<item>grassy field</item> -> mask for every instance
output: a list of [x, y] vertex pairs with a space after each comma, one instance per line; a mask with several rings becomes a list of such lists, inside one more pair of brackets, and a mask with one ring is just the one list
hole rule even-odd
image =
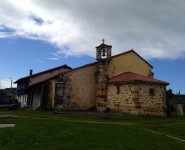
[[12, 123], [16, 125], [14, 128], [0, 128], [0, 149], [5, 150], [64, 150], [62, 149], [81, 150], [107, 150], [112, 149], [119, 150], [185, 150], [185, 117], [163, 117], [141, 116], [118, 114], [107, 114], [85, 113], [69, 113], [55, 114], [51, 112], [21, 110], [13, 111], [1, 110], [0, 115], [9, 114], [17, 115], [16, 118], [0, 118], [0, 124], [7, 123]]

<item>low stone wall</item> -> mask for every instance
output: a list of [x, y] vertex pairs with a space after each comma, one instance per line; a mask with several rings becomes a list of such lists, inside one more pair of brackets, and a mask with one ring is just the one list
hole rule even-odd
[[[162, 116], [166, 115], [165, 90], [163, 86], [150, 84], [138, 83], [137, 84], [133, 84], [113, 85], [108, 85], [108, 87], [107, 108], [114, 112], [119, 112], [133, 114], [153, 115], [157, 115]], [[150, 90], [153, 90], [153, 93], [150, 93]]]

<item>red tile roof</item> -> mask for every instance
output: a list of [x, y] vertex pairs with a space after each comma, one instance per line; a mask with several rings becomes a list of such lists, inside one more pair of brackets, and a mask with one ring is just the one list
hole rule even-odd
[[169, 83], [159, 80], [149, 77], [142, 75], [137, 74], [135, 73], [129, 72], [125, 72], [125, 73], [118, 75], [110, 79], [109, 80], [108, 82], [109, 84], [116, 83], [132, 82], [138, 82], [153, 83], [165, 85], [168, 85]]

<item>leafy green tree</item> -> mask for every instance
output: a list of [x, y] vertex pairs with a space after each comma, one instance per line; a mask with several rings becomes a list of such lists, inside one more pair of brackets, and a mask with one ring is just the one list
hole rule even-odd
[[2, 90], [0, 90], [0, 97], [4, 97], [8, 95], [7, 94], [6, 91]]
[[167, 111], [167, 116], [170, 116], [170, 112], [172, 111], [170, 104], [170, 102], [174, 96], [172, 89], [170, 89], [166, 91], [166, 97]]
[[166, 96], [168, 101], [169, 101], [174, 97], [174, 93], [173, 95], [172, 89], [170, 89], [166, 91]]
[[0, 97], [10, 97], [14, 96], [14, 94], [8, 91], [3, 89], [4, 90], [0, 90]]

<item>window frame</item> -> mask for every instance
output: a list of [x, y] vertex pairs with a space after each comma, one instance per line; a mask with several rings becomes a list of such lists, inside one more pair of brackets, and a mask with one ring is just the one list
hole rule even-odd
[[149, 96], [155, 96], [155, 89], [154, 88], [150, 88], [149, 91]]

